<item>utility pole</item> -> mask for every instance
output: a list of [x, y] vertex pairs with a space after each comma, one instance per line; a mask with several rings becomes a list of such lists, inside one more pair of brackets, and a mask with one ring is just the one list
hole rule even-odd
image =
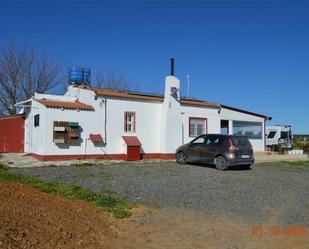
[[186, 78], [187, 76], [187, 98], [191, 97], [190, 96], [190, 76], [187, 74]]

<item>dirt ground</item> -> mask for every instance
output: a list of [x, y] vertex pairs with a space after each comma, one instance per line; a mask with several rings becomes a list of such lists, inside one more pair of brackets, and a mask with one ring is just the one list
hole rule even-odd
[[[284, 249], [297, 248], [302, 249], [309, 248], [309, 240], [308, 235], [278, 235], [264, 234], [260, 236], [252, 234], [252, 228], [257, 225], [244, 220], [232, 220], [207, 217], [201, 214], [184, 211], [158, 208], [140, 207], [134, 210], [134, 214], [131, 218], [124, 220], [119, 220], [88, 203], [70, 200], [60, 197], [42, 193], [37, 190], [18, 184], [0, 182], [0, 248], [91, 248], [136, 249], [141, 248], [158, 249], [167, 248], [172, 249], [193, 248], [240, 249], [277, 248]], [[265, 229], [279, 225], [276, 221], [276, 215], [266, 224], [262, 224]]]

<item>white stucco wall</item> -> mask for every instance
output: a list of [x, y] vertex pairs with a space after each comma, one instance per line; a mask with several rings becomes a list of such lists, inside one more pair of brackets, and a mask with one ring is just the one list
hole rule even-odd
[[[93, 91], [71, 87], [70, 86], [65, 96], [36, 95], [37, 99], [46, 97], [56, 100], [67, 100], [71, 101], [78, 98], [80, 102], [94, 106], [94, 111], [83, 111], [54, 108], [48, 108], [33, 100], [31, 108], [26, 109], [25, 136], [25, 152], [30, 152], [42, 155], [57, 155], [126, 154], [126, 147], [121, 136], [137, 136], [142, 144], [142, 152], [147, 153], [174, 153], [177, 147], [192, 140], [194, 138], [189, 136], [189, 117], [202, 118], [207, 118], [207, 133], [213, 133], [217, 134], [221, 133], [220, 124], [221, 119], [229, 120], [229, 130], [232, 135], [232, 120], [245, 121], [261, 122], [264, 136], [264, 118], [244, 113], [223, 108], [219, 112], [219, 109], [185, 105], [180, 105], [178, 100], [170, 95], [170, 87], [177, 87], [179, 90], [179, 82], [177, 78], [171, 76], [166, 78], [165, 102], [152, 102], [138, 101], [123, 99], [96, 97]], [[53, 142], [53, 121], [62, 121], [79, 122], [81, 129], [81, 143], [76, 145], [58, 145]], [[135, 112], [136, 122], [136, 132], [124, 132], [124, 112]], [[90, 134], [100, 134], [106, 143], [96, 146], [88, 139]], [[255, 151], [260, 151], [264, 150], [264, 139], [250, 139]], [[33, 122], [33, 118], [35, 114], [40, 114], [40, 127], [34, 127]]]
[[[160, 125], [161, 103], [149, 102], [140, 102], [116, 99], [94, 98], [94, 93], [87, 90], [81, 90], [79, 93], [79, 101], [94, 106], [94, 111], [73, 110], [54, 108], [48, 108], [33, 100], [31, 111], [26, 119], [27, 127], [26, 125], [27, 134], [32, 134], [32, 148], [28, 146], [26, 151], [42, 155], [61, 155], [120, 154], [126, 154], [126, 146], [121, 136], [137, 136], [142, 144], [142, 152], [151, 153], [158, 153], [160, 136], [159, 135]], [[60, 145], [53, 142], [53, 121], [78, 122], [81, 128], [81, 143], [74, 145]], [[136, 132], [124, 132], [124, 112], [136, 112]], [[100, 134], [107, 144], [96, 146], [88, 139], [90, 134]], [[36, 113], [40, 113], [40, 127], [33, 127], [33, 117]], [[106, 118], [106, 130], [105, 127], [105, 116]]]
[[193, 106], [186, 106], [182, 105], [181, 108], [182, 117], [183, 135], [183, 143], [187, 143], [194, 139], [194, 137], [190, 137], [189, 134], [189, 118], [207, 118], [207, 133], [212, 133], [219, 134], [220, 132], [220, 120], [218, 116], [218, 109], [216, 108], [209, 108]]
[[[159, 123], [160, 109], [161, 103], [142, 102], [138, 102], [125, 100], [107, 99], [107, 149], [109, 153], [117, 154], [120, 153], [125, 153], [122, 136], [137, 136], [142, 144], [142, 150], [147, 153], [158, 153], [159, 149], [159, 130], [160, 126]], [[136, 127], [135, 132], [124, 132], [124, 112], [135, 112], [136, 122]]]
[[[31, 101], [29, 106], [25, 107], [25, 116], [26, 114], [25, 123], [25, 130], [24, 137], [25, 135], [24, 144], [24, 151], [27, 153], [32, 153], [43, 154], [44, 152], [43, 147], [44, 149], [44, 139], [45, 135], [44, 122], [46, 114], [46, 108], [38, 103], [34, 101]], [[34, 127], [34, 116], [36, 115], [39, 114], [40, 116], [40, 124], [38, 127]]]

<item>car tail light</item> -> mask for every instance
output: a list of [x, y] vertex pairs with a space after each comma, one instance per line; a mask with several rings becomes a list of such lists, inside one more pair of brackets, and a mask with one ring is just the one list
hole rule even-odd
[[237, 151], [240, 149], [238, 147], [234, 145], [231, 139], [228, 139], [227, 144], [227, 145], [229, 149], [229, 150], [233, 151]]

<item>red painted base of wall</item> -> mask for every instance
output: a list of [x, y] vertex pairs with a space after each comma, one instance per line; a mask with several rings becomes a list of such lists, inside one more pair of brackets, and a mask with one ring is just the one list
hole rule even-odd
[[[127, 155], [125, 154], [107, 154], [101, 155], [103, 154], [83, 155], [41, 155], [33, 153], [29, 153], [25, 155], [27, 156], [31, 156], [41, 161], [53, 161], [64, 160], [83, 159], [87, 159], [108, 160], [127, 160]], [[171, 153], [170, 154], [156, 153], [147, 153], [145, 154], [141, 154], [141, 158], [144, 159], [161, 159], [166, 160], [175, 159], [175, 154]]]
[[175, 159], [176, 157], [174, 153], [145, 153], [147, 154], [142, 154], [142, 158], [145, 159], [159, 159], [168, 160]]

